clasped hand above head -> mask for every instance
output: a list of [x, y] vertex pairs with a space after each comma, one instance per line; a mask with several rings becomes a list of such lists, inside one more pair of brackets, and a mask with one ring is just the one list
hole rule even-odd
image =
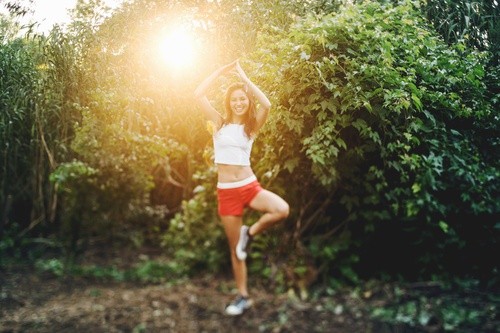
[[241, 66], [238, 59], [237, 59], [229, 63], [218, 68], [201, 83], [200, 84], [195, 91], [195, 95], [200, 105], [208, 120], [219, 126], [223, 123], [223, 117], [210, 103], [206, 95], [206, 93], [209, 87], [219, 76], [226, 75], [232, 71], [235, 70], [240, 79], [247, 87], [245, 93], [250, 94], [256, 101], [259, 106], [256, 110], [256, 122], [255, 131], [256, 133], [266, 121], [271, 105], [270, 101], [266, 96], [249, 78]]
[[235, 74], [236, 74], [243, 80], [247, 82], [248, 78], [246, 74], [242, 68], [239, 62], [239, 58], [230, 63], [221, 67], [221, 74], [225, 74], [229, 73], [234, 70], [236, 71]]

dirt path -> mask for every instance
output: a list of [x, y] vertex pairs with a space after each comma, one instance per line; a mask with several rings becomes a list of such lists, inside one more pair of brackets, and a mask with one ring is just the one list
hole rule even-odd
[[224, 316], [222, 312], [225, 304], [232, 298], [231, 281], [223, 278], [203, 277], [171, 285], [167, 284], [145, 285], [129, 283], [103, 283], [74, 278], [58, 278], [45, 274], [36, 274], [28, 270], [20, 270], [13, 272], [1, 272], [0, 309], [0, 332], [35, 332], [39, 333], [52, 332], [89, 332], [93, 333], [132, 332], [177, 332], [181, 333], [196, 332], [347, 332], [381, 332], [380, 328], [375, 327], [369, 320], [358, 300], [346, 299], [342, 296], [319, 298], [313, 301], [303, 302], [285, 295], [276, 295], [260, 290], [252, 290], [256, 305], [243, 316], [235, 318]]

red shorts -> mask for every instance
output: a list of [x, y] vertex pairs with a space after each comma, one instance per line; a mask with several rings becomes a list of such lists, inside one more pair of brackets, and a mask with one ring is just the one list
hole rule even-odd
[[228, 215], [237, 216], [241, 216], [245, 207], [249, 205], [249, 204], [262, 189], [261, 185], [254, 176], [253, 176], [238, 182], [232, 183], [217, 183], [218, 203], [218, 209], [219, 215], [224, 216]]

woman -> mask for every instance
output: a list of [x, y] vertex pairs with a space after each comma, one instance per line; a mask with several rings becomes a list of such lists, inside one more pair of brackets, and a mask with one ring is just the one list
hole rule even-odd
[[[239, 294], [237, 298], [226, 307], [225, 313], [229, 315], [240, 315], [253, 304], [247, 289], [247, 269], [245, 261], [247, 254], [247, 250], [252, 238], [288, 216], [289, 212], [289, 206], [281, 197], [261, 187], [254, 174], [250, 165], [250, 155], [252, 144], [260, 129], [266, 121], [272, 104], [265, 95], [247, 76], [237, 60], [218, 69], [209, 76], [197, 87], [195, 94], [200, 106], [209, 122], [213, 124], [215, 130], [213, 135], [215, 162], [217, 166], [218, 180], [217, 186], [218, 200], [218, 211], [229, 243], [233, 272]], [[231, 85], [227, 90], [225, 99], [226, 119], [210, 104], [206, 94], [207, 90], [219, 76], [227, 74], [235, 69], [243, 82]], [[258, 221], [250, 226], [243, 225], [243, 211], [246, 206], [263, 213]]]

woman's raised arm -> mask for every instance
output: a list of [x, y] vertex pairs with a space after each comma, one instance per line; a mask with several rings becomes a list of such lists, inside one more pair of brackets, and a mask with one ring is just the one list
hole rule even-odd
[[225, 74], [235, 67], [238, 61], [234, 61], [230, 63], [219, 68], [206, 78], [200, 84], [196, 89], [194, 95], [208, 120], [214, 122], [218, 127], [222, 121], [222, 117], [220, 113], [211, 105], [207, 97], [206, 98], [206, 93], [211, 84], [215, 81], [215, 79], [221, 75]]
[[259, 108], [256, 115], [256, 132], [263, 126], [266, 121], [271, 107], [271, 103], [267, 97], [248, 77], [244, 71], [241, 67], [238, 61], [236, 61], [236, 68], [239, 75], [241, 79], [248, 87], [250, 91], [255, 97], [259, 103]]

